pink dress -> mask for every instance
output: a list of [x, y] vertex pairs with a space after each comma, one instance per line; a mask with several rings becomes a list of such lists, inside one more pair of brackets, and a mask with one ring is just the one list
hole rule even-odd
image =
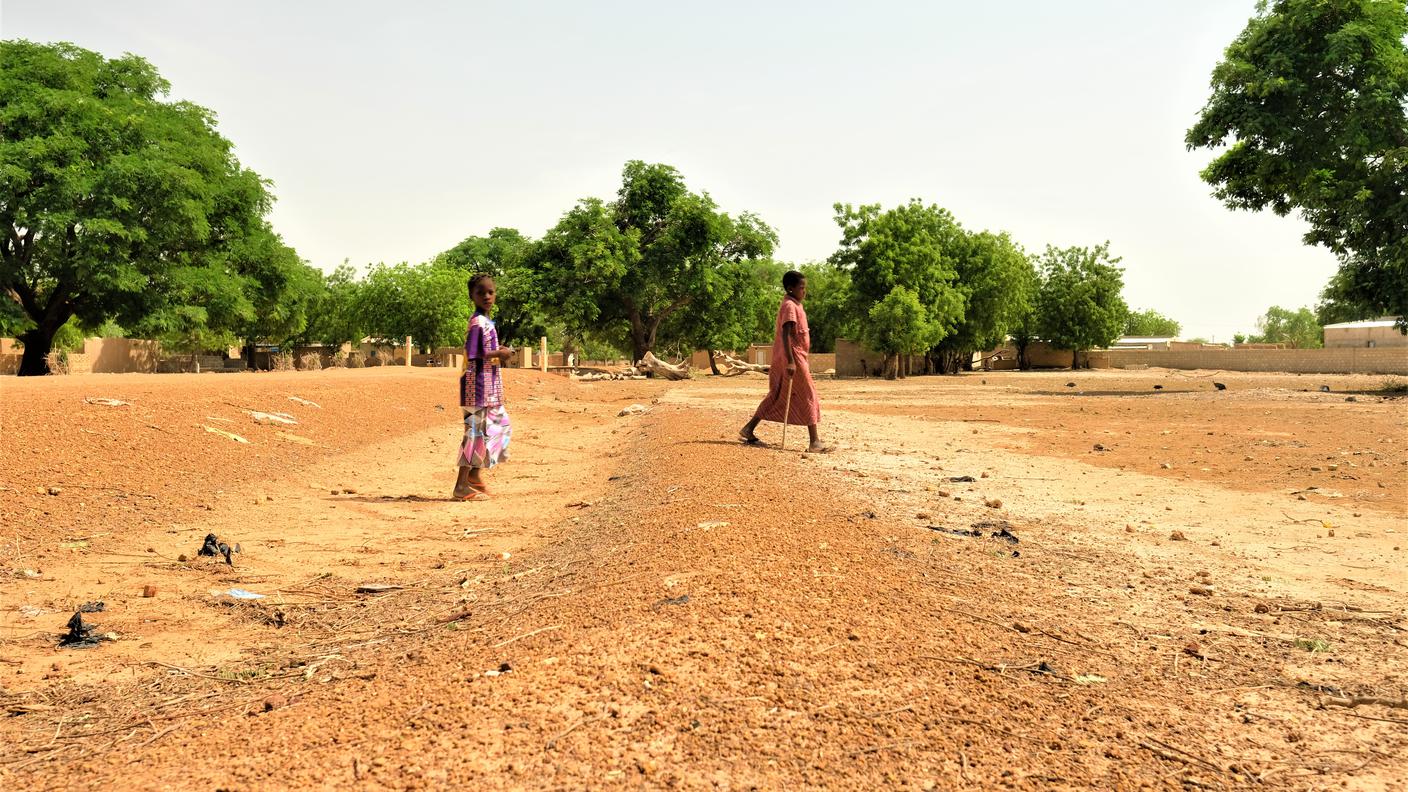
[[804, 308], [799, 301], [787, 295], [781, 304], [776, 322], [775, 335], [771, 356], [769, 392], [756, 411], [755, 417], [768, 421], [783, 422], [787, 404], [788, 374], [786, 369], [788, 361], [784, 343], [783, 326], [790, 322], [795, 323], [793, 334], [793, 355], [796, 365], [790, 405], [790, 413], [786, 413], [786, 423], [807, 426], [818, 424], [820, 420], [820, 408], [807, 360], [810, 344], [809, 328]]

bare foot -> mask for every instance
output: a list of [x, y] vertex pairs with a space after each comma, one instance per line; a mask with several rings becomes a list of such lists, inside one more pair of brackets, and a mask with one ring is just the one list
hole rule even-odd
[[818, 440], [817, 442], [811, 443], [808, 448], [808, 453], [829, 453], [833, 450], [832, 446], [826, 444]]
[[739, 435], [739, 439], [744, 443], [750, 445], [763, 445], [763, 443], [752, 431], [740, 430]]

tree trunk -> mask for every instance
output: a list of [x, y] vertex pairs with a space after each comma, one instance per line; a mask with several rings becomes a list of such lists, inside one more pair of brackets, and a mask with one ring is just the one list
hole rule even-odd
[[23, 353], [20, 366], [17, 372], [18, 376], [41, 376], [51, 374], [47, 357], [52, 350], [53, 340], [59, 328], [69, 319], [65, 317], [55, 325], [51, 322], [42, 323], [23, 334], [17, 339], [23, 343]]
[[1079, 369], [1079, 350], [1073, 350], [1073, 362], [1071, 367], [1073, 371]]
[[1016, 346], [1018, 369], [1023, 371], [1030, 370], [1031, 366], [1027, 352], [1029, 344], [1025, 343], [1017, 343]]
[[720, 373], [714, 355], [714, 350], [709, 350], [708, 353], [709, 362], [712, 375], [718, 376]]
[[888, 380], [893, 380], [897, 378], [898, 366], [898, 360], [897, 356], [887, 353], [884, 357], [883, 367], [884, 371], [884, 378]]

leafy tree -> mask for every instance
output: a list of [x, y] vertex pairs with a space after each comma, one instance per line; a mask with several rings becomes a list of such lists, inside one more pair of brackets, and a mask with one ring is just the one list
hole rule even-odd
[[359, 298], [360, 283], [355, 268], [345, 261], [331, 273], [322, 275], [320, 287], [313, 297], [309, 311], [310, 319], [303, 335], [303, 339], [335, 347], [360, 341], [366, 334], [362, 313], [363, 306]]
[[[488, 273], [496, 279], [497, 298], [494, 317], [502, 342], [517, 345], [534, 343], [547, 332], [548, 319], [541, 303], [537, 284], [532, 272], [525, 269], [522, 259], [532, 241], [515, 229], [498, 227], [491, 230], [487, 236], [471, 236], [436, 257], [435, 263], [452, 267], [464, 273], [466, 280], [473, 274]], [[570, 351], [569, 345], [564, 345], [564, 351]]]
[[[871, 310], [877, 303], [890, 298], [896, 287], [904, 287], [924, 309], [925, 335], [935, 344], [951, 334], [963, 317], [964, 294], [957, 286], [957, 259], [965, 252], [967, 235], [947, 210], [915, 200], [887, 211], [877, 204], [855, 207], [835, 203], [835, 217], [842, 230], [841, 246], [829, 261], [850, 274], [853, 315], [871, 317]], [[896, 296], [883, 316], [906, 316], [898, 307], [908, 298]], [[888, 331], [883, 328], [864, 328], [863, 334], [870, 338]]]
[[904, 286], [895, 286], [887, 296], [873, 305], [868, 312], [870, 321], [865, 328], [865, 341], [872, 348], [885, 355], [886, 379], [902, 376], [897, 356], [918, 354], [932, 346], [943, 331], [941, 327], [930, 320], [928, 312], [915, 291]]
[[934, 351], [942, 373], [957, 373], [972, 357], [972, 352], [990, 349], [1001, 344], [1011, 330], [1017, 326], [1035, 298], [1036, 277], [1033, 265], [1021, 248], [1007, 234], [984, 232], [969, 235], [954, 263], [957, 273], [956, 286], [963, 299], [963, 313], [952, 333], [943, 338]]
[[466, 278], [461, 271], [451, 267], [428, 263], [413, 266], [403, 263], [393, 266], [378, 264], [372, 268], [356, 292], [357, 313], [369, 334], [395, 342], [407, 336], [425, 353], [437, 347], [462, 342], [471, 311]]
[[[786, 266], [767, 260], [727, 262], [706, 274], [706, 284], [687, 309], [679, 312], [661, 327], [658, 339], [667, 346], [686, 354], [696, 349], [713, 350], [742, 350], [754, 343], [771, 338], [777, 310], [782, 297], [781, 278]], [[711, 353], [709, 366], [714, 373], [719, 373]]]
[[[247, 237], [268, 232], [263, 218], [271, 203], [263, 179], [238, 164], [230, 143], [217, 133], [212, 113], [189, 102], [165, 101], [170, 86], [146, 60], [130, 55], [111, 60], [72, 45], [0, 41], [0, 255], [0, 286], [10, 323], [22, 313], [22, 375], [44, 374], [54, 335], [72, 316], [91, 327], [111, 318], [131, 327], [148, 318], [168, 332], [211, 326], [212, 311], [223, 319], [244, 317], [249, 300], [243, 293], [255, 280], [236, 270], [242, 259], [234, 251]], [[179, 302], [182, 292], [212, 298], [213, 305]]]
[[272, 233], [252, 235], [237, 249], [244, 259], [237, 267], [251, 282], [247, 290], [251, 299], [254, 316], [234, 329], [250, 351], [256, 343], [269, 343], [282, 346], [304, 337], [324, 287], [323, 273], [300, 259], [294, 250]]
[[1130, 336], [1161, 337], [1177, 337], [1182, 329], [1180, 323], [1152, 309], [1141, 311], [1131, 311], [1125, 321], [1124, 334]]
[[1224, 149], [1202, 173], [1204, 180], [1215, 186], [1215, 195], [1233, 209], [1270, 209], [1282, 216], [1298, 209], [1310, 226], [1304, 241], [1327, 247], [1339, 257], [1341, 269], [1336, 291], [1343, 300], [1369, 314], [1397, 314], [1402, 331], [1408, 328], [1408, 199], [1408, 26], [1408, 8], [1402, 0], [1278, 0], [1260, 5], [1257, 14], [1227, 50], [1212, 74], [1212, 96], [1185, 140], [1189, 148]]
[[719, 270], [726, 264], [768, 257], [778, 241], [774, 232], [756, 216], [746, 213], [734, 218], [720, 211], [709, 195], [689, 192], [679, 172], [667, 165], [631, 161], [624, 166], [621, 190], [612, 204], [593, 198], [582, 200], [525, 253], [524, 264], [532, 274], [547, 313], [576, 336], [625, 325], [635, 360], [654, 348], [663, 323], [695, 304], [709, 305], [711, 289], [719, 288]]
[[1038, 340], [1037, 330], [1039, 318], [1037, 304], [1044, 283], [1038, 274], [1034, 284], [1034, 292], [1031, 305], [1019, 316], [1010, 332], [1010, 336], [1016, 351], [1018, 368], [1025, 371], [1031, 369], [1031, 362], [1028, 353], [1030, 345]]
[[[853, 311], [852, 287], [850, 271], [824, 263], [803, 265], [799, 270], [807, 277], [808, 293], [805, 308], [807, 314], [811, 339], [812, 351], [820, 353], [835, 352], [836, 338], [855, 337], [859, 324]], [[768, 338], [772, 335], [778, 305], [773, 303], [771, 315], [765, 317], [765, 331], [761, 337]]]
[[1073, 247], [1059, 248], [1049, 246], [1039, 260], [1044, 280], [1038, 296], [1038, 327], [1040, 336], [1053, 345], [1073, 351], [1073, 369], [1079, 365], [1081, 351], [1107, 346], [1121, 335], [1128, 309], [1122, 297], [1122, 269], [1116, 266], [1121, 258], [1109, 256], [1109, 247], [1106, 243], [1092, 248]]
[[1362, 301], [1354, 292], [1350, 280], [1345, 271], [1341, 270], [1333, 276], [1322, 291], [1315, 309], [1316, 319], [1322, 326], [1332, 324], [1375, 319], [1380, 315], [1372, 306]]
[[1251, 337], [1252, 343], [1279, 343], [1302, 349], [1323, 347], [1323, 331], [1313, 312], [1307, 306], [1294, 311], [1273, 305], [1257, 322], [1259, 332]]

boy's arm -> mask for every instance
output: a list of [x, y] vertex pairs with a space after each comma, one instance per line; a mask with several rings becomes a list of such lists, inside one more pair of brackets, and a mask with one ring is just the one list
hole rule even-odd
[[784, 324], [782, 329], [783, 335], [783, 344], [787, 359], [787, 371], [791, 373], [795, 372], [796, 364], [793, 347], [793, 343], [796, 324], [795, 322], [789, 321]]

